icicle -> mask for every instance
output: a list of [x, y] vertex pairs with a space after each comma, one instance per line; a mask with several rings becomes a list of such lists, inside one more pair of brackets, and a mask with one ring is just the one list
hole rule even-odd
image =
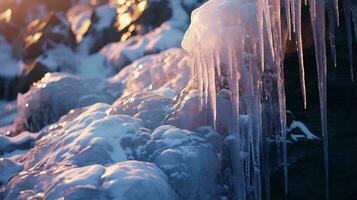
[[321, 122], [321, 126], [322, 130], [324, 151], [324, 156], [325, 176], [326, 180], [325, 184], [326, 188], [326, 198], [329, 199], [329, 175], [328, 170], [329, 172], [328, 161], [328, 140], [327, 123], [326, 90], [326, 77], [327, 73], [326, 66], [327, 68], [326, 60], [326, 56], [325, 33], [325, 2], [322, 0], [318, 0], [316, 3], [316, 18], [313, 17], [314, 14], [312, 9], [310, 9], [311, 14], [311, 18], [314, 38], [316, 58], [317, 65], [318, 79], [319, 96], [320, 102]]
[[328, 0], [327, 4], [325, 5], [327, 6], [326, 9], [328, 14], [329, 34], [330, 49], [333, 61], [335, 68], [337, 65], [337, 61], [336, 54], [335, 41], [336, 23], [338, 13], [337, 14], [335, 10], [336, 8], [334, 4], [335, 2], [336, 4], [336, 0]]
[[208, 81], [208, 89], [210, 106], [213, 124], [213, 125], [216, 130], [216, 127], [217, 109], [216, 106], [217, 106], [216, 101], [216, 85], [215, 76], [216, 78], [215, 70], [216, 66], [215, 65], [214, 52], [211, 52], [210, 54], [210, 58], [205, 60], [209, 62], [205, 62], [205, 65], [207, 65]]
[[349, 54], [349, 60], [350, 66], [351, 80], [354, 81], [353, 63], [353, 58], [352, 41], [352, 16], [351, 9], [352, 3], [351, 5], [351, 0], [345, 0], [344, 5], [345, 20], [346, 24], [347, 34], [348, 50]]
[[354, 29], [356, 42], [357, 42], [357, 2], [353, 2], [352, 5], [352, 9], [351, 7], [352, 13], [352, 20], [354, 25]]
[[317, 2], [315, 1], [321, 1], [319, 0], [310, 0], [310, 14], [312, 18], [312, 20], [314, 20], [316, 16], [316, 6]]
[[259, 48], [260, 62], [262, 71], [264, 71], [264, 35], [264, 22], [263, 18], [264, 12], [263, 1], [265, 0], [257, 0], [257, 19], [259, 34]]
[[303, 55], [302, 36], [302, 27], [301, 22], [302, 4], [301, 0], [295, 0], [295, 11], [294, 9], [295, 16], [294, 20], [296, 28], [295, 34], [296, 36], [296, 43], [298, 54], [299, 61], [300, 81], [301, 88], [303, 99], [304, 108], [305, 110], [307, 106], [306, 89], [305, 79], [304, 60]]
[[285, 13], [286, 17], [285, 15], [286, 19], [288, 28], [288, 37], [290, 41], [291, 39], [291, 17], [290, 13], [291, 15], [291, 9], [290, 11], [291, 6], [290, 4], [290, 0], [284, 0]]
[[339, 5], [339, 0], [334, 0], [335, 15], [336, 19], [337, 26], [339, 26], [339, 7], [338, 3]]

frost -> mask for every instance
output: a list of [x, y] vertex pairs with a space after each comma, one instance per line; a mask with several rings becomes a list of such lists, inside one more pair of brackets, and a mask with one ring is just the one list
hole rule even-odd
[[197, 130], [197, 132], [193, 132], [176, 128], [172, 126], [167, 125], [156, 128], [152, 134], [150, 139], [144, 149], [142, 157], [148, 161], [153, 162], [161, 169], [164, 171], [168, 178], [171, 186], [176, 190], [180, 198], [189, 200], [200, 199], [217, 199], [218, 197], [216, 185], [216, 176], [219, 170], [219, 161], [217, 156], [220, 151], [220, 139], [219, 135], [209, 128], [202, 128]]
[[174, 28], [168, 23], [164, 23], [159, 27], [148, 33], [142, 36], [135, 36], [124, 42], [113, 43], [106, 46], [99, 53], [106, 55], [106, 65], [110, 67], [117, 72], [121, 70], [124, 66], [129, 64], [139, 58], [143, 57], [144, 55], [157, 53], [167, 49], [180, 46], [180, 43], [183, 37], [183, 32], [179, 30]]
[[141, 119], [143, 122], [144, 126], [150, 129], [154, 129], [162, 124], [168, 112], [169, 112], [172, 101], [172, 99], [168, 97], [162, 96], [154, 93], [144, 92], [135, 93], [134, 94], [122, 97], [115, 101], [112, 106], [108, 113], [111, 114], [123, 114], [135, 117]]
[[41, 139], [37, 141], [34, 149], [30, 150], [22, 162], [24, 163], [25, 169], [29, 169], [33, 168], [40, 169], [48, 169], [54, 166], [63, 165], [69, 165], [84, 166], [92, 164], [105, 164], [126, 161], [135, 151], [130, 149], [128, 142], [137, 138], [135, 142], [139, 142], [144, 145], [147, 132], [142, 126], [140, 120], [122, 115], [107, 115], [106, 112], [110, 106], [106, 104], [95, 104], [86, 108], [82, 111], [73, 112], [65, 116], [58, 122], [42, 130], [40, 133], [42, 135]]
[[4, 158], [0, 158], [0, 185], [4, 184], [2, 183], [7, 183], [9, 179], [17, 173], [22, 170], [23, 166], [19, 163], [16, 162], [9, 159]]
[[16, 101], [0, 101], [0, 127], [4, 127], [3, 126], [12, 124], [15, 119], [17, 114], [17, 110]]
[[[302, 137], [307, 138], [309, 140], [320, 140], [320, 138], [319, 138], [315, 135], [307, 128], [305, 124], [300, 121], [297, 121], [293, 120], [289, 127], [287, 129], [289, 132], [293, 130], [294, 129], [300, 129], [300, 131], [306, 135], [302, 135]], [[291, 135], [291, 137], [296, 141], [299, 139], [297, 138], [301, 135], [294, 135], [296, 136]]]
[[105, 82], [98, 80], [93, 81], [93, 80], [80, 79], [79, 77], [67, 74], [47, 73], [40, 81], [36, 82], [30, 90], [23, 95], [19, 94], [17, 101], [19, 111], [13, 126], [13, 132], [18, 132], [26, 130], [33, 131], [38, 131], [45, 126], [55, 122], [63, 115], [72, 109], [89, 105], [98, 102], [111, 102], [112, 97], [104, 92]]
[[34, 144], [38, 136], [38, 135], [27, 132], [23, 132], [22, 134], [12, 137], [5, 136], [1, 134], [0, 135], [0, 155], [11, 152], [15, 150], [20, 150], [27, 149], [31, 148]]
[[[141, 120], [127, 115], [120, 115], [110, 112], [111, 108], [108, 104], [99, 103], [84, 108], [72, 110], [56, 123], [46, 127], [40, 131], [34, 148], [16, 159], [23, 164], [11, 174], [12, 177], [9, 182], [5, 181], [0, 194], [2, 199], [47, 197], [53, 199], [62, 198], [131, 199], [201, 199], [218, 199], [217, 180], [217, 174], [219, 170], [219, 160], [221, 137], [211, 128], [200, 128], [194, 132], [166, 125], [156, 128], [153, 132], [143, 127]], [[136, 159], [142, 161], [127, 161], [130, 159]], [[147, 106], [159, 104], [148, 103]]]
[[15, 59], [12, 54], [13, 50], [9, 43], [8, 43], [4, 37], [0, 35], [0, 58], [1, 66], [0, 73], [0, 77], [12, 77], [17, 75], [20, 71], [20, 62]]
[[132, 93], [151, 91], [155, 91], [155, 93], [164, 95], [165, 96], [173, 96], [179, 93], [187, 84], [189, 77], [190, 69], [186, 59], [186, 55], [182, 49], [174, 48], [164, 51], [159, 54], [151, 55], [146, 56], [137, 60], [133, 63], [127, 66], [116, 75], [110, 79], [112, 85], [111, 87], [122, 84], [124, 88], [123, 93], [123, 97]]
[[161, 200], [173, 200], [177, 199], [175, 192], [173, 191], [168, 183], [166, 175], [156, 166], [154, 164], [136, 161], [128, 161], [126, 162], [118, 163], [107, 168], [105, 172], [102, 177], [103, 183], [103, 188], [109, 191], [109, 195], [112, 199], [119, 200], [123, 199], [134, 200], [140, 199]]

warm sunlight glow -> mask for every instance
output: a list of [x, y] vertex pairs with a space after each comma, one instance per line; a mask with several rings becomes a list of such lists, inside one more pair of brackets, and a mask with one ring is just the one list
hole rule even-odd
[[34, 43], [40, 39], [42, 35], [42, 32], [38, 32], [38, 33], [31, 35], [27, 37], [26, 36], [25, 42], [26, 44], [30, 44]]
[[8, 9], [2, 13], [0, 15], [0, 21], [5, 21], [7, 23], [11, 21], [12, 10], [10, 8]]

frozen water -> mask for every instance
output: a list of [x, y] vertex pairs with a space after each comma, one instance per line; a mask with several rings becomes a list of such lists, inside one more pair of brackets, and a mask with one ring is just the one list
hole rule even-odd
[[3, 184], [8, 182], [10, 178], [20, 171], [21, 171], [23, 167], [21, 164], [9, 159], [5, 158], [0, 158], [0, 186]]
[[13, 132], [20, 132], [24, 130], [34, 131], [34, 132], [38, 131], [43, 127], [57, 121], [61, 116], [65, 114], [71, 109], [86, 106], [98, 102], [111, 102], [113, 97], [112, 97], [104, 91], [105, 86], [105, 82], [99, 80], [83, 79], [83, 80], [76, 76], [65, 74], [51, 73], [53, 74], [47, 73], [40, 81], [36, 82], [28, 92], [24, 94], [19, 94], [17, 101], [19, 111], [13, 126]]
[[131, 200], [143, 199], [158, 200], [173, 200], [177, 199], [177, 195], [168, 183], [167, 177], [158, 167], [151, 163], [142, 162], [136, 161], [128, 161], [115, 164], [107, 168], [105, 172], [102, 177], [103, 183], [103, 188], [109, 192], [109, 197], [116, 200], [126, 199]]
[[38, 136], [38, 135], [27, 132], [21, 132], [23, 133], [14, 137], [10, 137], [0, 134], [0, 155], [11, 152], [15, 150], [19, 150], [28, 149], [32, 147], [33, 147], [34, 144]]
[[219, 173], [220, 166], [218, 158], [218, 155], [220, 151], [220, 136], [210, 128], [202, 128], [194, 132], [180, 129], [167, 125], [166, 126], [162, 126], [154, 130], [148, 143], [145, 147], [143, 152], [144, 158], [151, 162], [153, 162], [161, 169], [165, 172], [171, 185], [177, 192], [180, 198], [189, 200], [200, 199], [216, 199], [220, 197], [217, 188], [217, 173]]
[[172, 98], [167, 97], [159, 95], [154, 93], [144, 92], [140, 92], [125, 96], [120, 98], [114, 102], [109, 112], [111, 114], [123, 114], [135, 117], [141, 119], [143, 122], [144, 126], [150, 129], [154, 129], [162, 124], [168, 112], [169, 112], [172, 101]]
[[[157, 128], [152, 132], [144, 127], [140, 119], [113, 113], [109, 104], [98, 103], [88, 107], [72, 110], [56, 123], [46, 127], [37, 134], [38, 138], [34, 148], [16, 159], [22, 163], [20, 168], [14, 168], [14, 173], [9, 173], [13, 178], [8, 182], [4, 181], [4, 186], [0, 196], [5, 199], [37, 197], [58, 198], [87, 198], [93, 195], [99, 199], [133, 199], [142, 198], [144, 194], [146, 199], [195, 199], [215, 199], [219, 195], [217, 187], [217, 174], [219, 170], [219, 159], [221, 138], [212, 128], [201, 128], [193, 132], [166, 125]], [[154, 106], [160, 104], [153, 102], [143, 103], [142, 108]], [[130, 159], [138, 159], [146, 162], [132, 161], [126, 161]]]
[[108, 104], [95, 104], [77, 113], [70, 113], [64, 117], [58, 122], [42, 130], [40, 133], [42, 137], [37, 141], [34, 149], [30, 150], [22, 162], [23, 162], [26, 170], [31, 168], [42, 169], [48, 169], [54, 166], [63, 165], [69, 165], [84, 166], [92, 164], [106, 164], [116, 162], [126, 161], [128, 158], [132, 157], [131, 153], [135, 153], [127, 143], [133, 140], [144, 144], [146, 137], [148, 131], [143, 127], [141, 121], [137, 119], [122, 115], [107, 115], [106, 111], [110, 108]]
[[[267, 139], [274, 135], [281, 139], [282, 155], [285, 181], [285, 193], [288, 193], [287, 145], [286, 140], [286, 114], [283, 63], [286, 39], [291, 39], [291, 34], [295, 33], [296, 44], [299, 58], [301, 88], [305, 109], [306, 105], [306, 95], [302, 41], [301, 14], [302, 1], [293, 1], [289, 0], [277, 1], [258, 0], [254, 1], [240, 0], [211, 0], [193, 12], [191, 24], [181, 45], [191, 54], [192, 72], [192, 81], [195, 81], [198, 90], [202, 108], [211, 112], [208, 117], [212, 126], [217, 126], [217, 93], [223, 88], [230, 89], [233, 114], [233, 125], [230, 131], [235, 141], [233, 152], [233, 166], [236, 178], [236, 198], [241, 199], [253, 198], [254, 199], [262, 199], [262, 188], [269, 188], [268, 181], [264, 180], [268, 176], [260, 160], [268, 161], [262, 153], [262, 146], [267, 146]], [[335, 35], [335, 28], [339, 21], [338, 1], [322, 1], [310, 0], [309, 5], [315, 46], [320, 104], [322, 133], [324, 146], [325, 170], [327, 198], [329, 197], [328, 190], [328, 154], [326, 98], [326, 76], [325, 11], [329, 14], [330, 24], [329, 36], [331, 44], [331, 50], [335, 61], [334, 39]], [[350, 60], [352, 60], [352, 23], [356, 22], [352, 10], [356, 7], [354, 1], [347, 0], [344, 2], [348, 35]], [[265, 134], [261, 131], [266, 127], [270, 127]], [[243, 115], [247, 117], [243, 122], [239, 117]], [[278, 110], [277, 114], [274, 110]]]
[[12, 46], [8, 43], [4, 37], [0, 35], [0, 66], [1, 64], [0, 73], [0, 77], [13, 77], [20, 73], [20, 62], [15, 59], [13, 55], [13, 51]]
[[12, 124], [16, 117], [17, 113], [17, 108], [16, 101], [0, 101], [0, 127], [4, 127], [3, 126]]
[[134, 200], [138, 199], [169, 200], [175, 200], [177, 197], [167, 182], [167, 178], [160, 169], [153, 164], [136, 161], [127, 161], [105, 167], [100, 165], [94, 165], [82, 167], [70, 166], [58, 166], [60, 167], [40, 171], [36, 170], [24, 171], [13, 177], [7, 185], [2, 193], [2, 199], [10, 200], [11, 199], [36, 199], [38, 198], [59, 199], [63, 198], [68, 199], [120, 199]]
[[180, 92], [187, 84], [190, 74], [190, 67], [187, 62], [186, 55], [182, 49], [173, 48], [157, 54], [146, 56], [137, 60], [132, 64], [127, 66], [116, 75], [110, 79], [113, 88], [122, 83], [124, 88], [123, 92], [123, 96], [133, 93], [148, 91], [153, 91], [158, 94], [161, 94], [165, 96], [174, 96]]
[[157, 53], [170, 48], [176, 47], [180, 47], [180, 44], [183, 37], [183, 31], [174, 28], [168, 23], [164, 23], [159, 27], [148, 33], [142, 36], [136, 36], [131, 38], [124, 42], [113, 43], [106, 46], [100, 51], [100, 54], [105, 54], [107, 59], [106, 60], [106, 65], [110, 67], [117, 72], [121, 70], [125, 66], [144, 56], [144, 55]]

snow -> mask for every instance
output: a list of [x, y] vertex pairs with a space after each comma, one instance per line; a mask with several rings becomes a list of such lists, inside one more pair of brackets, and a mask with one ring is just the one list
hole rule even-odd
[[177, 29], [172, 28], [169, 24], [161, 24], [161, 26], [146, 34], [141, 36], [135, 36], [131, 38], [124, 42], [119, 42], [106, 45], [99, 53], [106, 55], [106, 65], [113, 69], [113, 71], [118, 72], [125, 66], [133, 62], [144, 55], [157, 53], [170, 48], [176, 47], [180, 47], [180, 44], [183, 37], [183, 32]]
[[68, 166], [61, 166], [57, 168], [41, 171], [34, 170], [32, 171], [24, 171], [18, 174], [10, 180], [9, 184], [5, 186], [4, 199], [24, 198], [25, 199], [41, 198], [45, 197], [51, 199], [59, 199], [63, 198], [68, 199], [120, 199], [135, 200], [139, 198], [171, 200], [177, 199], [175, 194], [168, 184], [167, 179], [163, 172], [154, 165], [150, 163], [135, 161], [127, 161], [105, 167], [100, 165], [94, 165], [82, 167]]
[[9, 159], [4, 158], [0, 158], [0, 185], [4, 184], [2, 183], [7, 183], [11, 177], [15, 175], [17, 173], [22, 170], [22, 166], [21, 164]]
[[[293, 120], [289, 127], [288, 126], [287, 131], [291, 132], [294, 129], [299, 129], [304, 135], [301, 136], [309, 140], [320, 140], [320, 138], [319, 138], [315, 135], [307, 128], [305, 124], [300, 121], [297, 121]], [[293, 136], [292, 134], [292, 138], [296, 141], [298, 140], [297, 135]]]
[[80, 56], [79, 58], [72, 49], [63, 45], [59, 45], [54, 48], [49, 50], [48, 50], [36, 59], [38, 61], [44, 65], [52, 72], [64, 72], [69, 73], [76, 74], [81, 63]]
[[33, 86], [27, 93], [18, 95], [17, 102], [19, 111], [13, 126], [13, 132], [20, 132], [25, 130], [34, 131], [38, 131], [46, 125], [56, 122], [61, 116], [65, 114], [71, 109], [86, 106], [98, 102], [111, 102], [113, 97], [104, 91], [106, 84], [104, 81], [96, 79], [82, 79], [74, 75], [55, 73], [47, 73], [40, 81], [36, 82]]
[[111, 166], [107, 168], [105, 173], [102, 175], [103, 183], [103, 188], [109, 192], [109, 197], [116, 200], [128, 199], [133, 200], [139, 199], [162, 200], [174, 200], [178, 197], [168, 183], [166, 175], [161, 171], [158, 167], [151, 163], [135, 161], [128, 161], [126, 162], [118, 163]]
[[57, 123], [49, 126], [41, 131], [41, 139], [36, 142], [36, 147], [29, 152], [23, 162], [26, 169], [34, 168], [39, 169], [47, 169], [59, 165], [72, 165], [83, 166], [96, 163], [101, 164], [106, 164], [116, 162], [126, 161], [131, 152], [126, 152], [125, 145], [127, 140], [145, 135], [147, 131], [142, 126], [140, 120], [128, 116], [120, 115], [107, 116], [106, 111], [110, 106], [106, 104], [95, 104], [82, 110], [80, 114], [72, 113], [76, 116], [73, 120], [70, 113], [64, 117]]
[[6, 101], [0, 100], [0, 127], [4, 127], [4, 126], [12, 124], [15, 118], [16, 118], [17, 112], [17, 108], [16, 101]]
[[32, 147], [36, 140], [38, 135], [27, 132], [24, 132], [19, 135], [13, 137], [3, 136], [5, 135], [0, 135], [0, 155], [6, 153], [11, 152], [15, 150], [24, 149], [28, 149]]
[[185, 53], [182, 49], [174, 48], [164, 51], [159, 54], [150, 55], [140, 58], [133, 63], [127, 66], [116, 75], [109, 80], [114, 86], [122, 83], [124, 88], [123, 92], [123, 96], [126, 96], [132, 93], [151, 91], [155, 90], [155, 93], [164, 95], [174, 96], [180, 92], [187, 84], [190, 74], [190, 66], [188, 65]]
[[[38, 60], [51, 70], [62, 72], [48, 74], [40, 81], [35, 83], [27, 93], [18, 95], [17, 107], [14, 102], [0, 102], [0, 155], [0, 181], [3, 186], [0, 190], [0, 199], [32, 198], [117, 199], [220, 199], [217, 174], [221, 173], [222, 151], [221, 137], [213, 129], [201, 126], [210, 125], [223, 135], [230, 134], [225, 140], [230, 147], [234, 182], [234, 199], [262, 199], [269, 194], [269, 162], [265, 154], [272, 140], [282, 153], [281, 157], [284, 174], [285, 193], [288, 193], [288, 179], [287, 130], [300, 129], [304, 135], [289, 135], [296, 141], [302, 136], [310, 140], [320, 140], [301, 121], [294, 121], [286, 128], [286, 113], [283, 65], [285, 42], [295, 36], [299, 62], [301, 88], [304, 107], [307, 107], [301, 16], [302, 1], [296, 0], [273, 1], [265, 0], [211, 0], [193, 12], [190, 27], [184, 35], [189, 22], [188, 12], [202, 2], [195, 0], [169, 0], [173, 17], [145, 35], [134, 36], [125, 41], [108, 44], [97, 53], [87, 56], [89, 48], [98, 40], [95, 36], [113, 25], [116, 14], [116, 8], [107, 4], [93, 8], [85, 5], [75, 6], [66, 13], [79, 44], [78, 52], [60, 45], [40, 56]], [[339, 23], [338, 0], [325, 1], [311, 0], [309, 4], [314, 37], [318, 77], [327, 197], [328, 199], [328, 148], [326, 94], [326, 77], [325, 10], [328, 16], [329, 37], [332, 56], [336, 66], [335, 29]], [[1, 36], [0, 47], [1, 77], [15, 77], [21, 69], [21, 63], [13, 57], [11, 46]], [[344, 5], [351, 73], [353, 79], [352, 46], [353, 28], [357, 36], [357, 4], [351, 0], [344, 0]], [[91, 23], [93, 11], [99, 20]], [[58, 27], [51, 31], [61, 32]], [[89, 27], [94, 31], [87, 34]], [[183, 50], [179, 48], [182, 40]]]
[[189, 200], [198, 199], [216, 199], [218, 198], [216, 182], [217, 182], [216, 176], [220, 167], [218, 157], [220, 146], [220, 139], [219, 135], [209, 128], [198, 129], [197, 132], [193, 132], [176, 128], [172, 126], [167, 125], [165, 126], [161, 126], [154, 130], [149, 141], [144, 150], [144, 157], [147, 157], [148, 161], [153, 162], [161, 169], [164, 171], [168, 178], [171, 185], [177, 192], [180, 198]]
[[78, 4], [70, 8], [66, 14], [66, 16], [71, 25], [72, 30], [75, 35], [76, 35], [76, 41], [79, 42], [81, 41], [84, 35], [88, 29], [91, 23], [90, 18], [92, 14], [92, 9], [87, 5]]
[[15, 59], [12, 54], [13, 50], [11, 45], [9, 44], [8, 43], [4, 37], [0, 35], [0, 64], [1, 62], [0, 75], [2, 77], [13, 77], [19, 74], [20, 72], [20, 68], [21, 62]]
[[[37, 135], [37, 140], [33, 148], [16, 159], [20, 163], [21, 168], [9, 168], [15, 173], [6, 173], [14, 177], [5, 184], [0, 195], [4, 199], [39, 197], [56, 198], [86, 198], [90, 197], [121, 199], [136, 199], [140, 198], [157, 199], [198, 199], [211, 199], [217, 197], [217, 175], [219, 167], [219, 160], [221, 137], [211, 128], [201, 128], [194, 132], [177, 128], [173, 126], [165, 125], [159, 127], [152, 131], [143, 127], [142, 121], [137, 118], [110, 112], [112, 106], [102, 103], [98, 103], [87, 107], [72, 110], [57, 122], [44, 128]], [[149, 108], [153, 105], [161, 105], [151, 102], [141, 106]], [[22, 132], [18, 137], [25, 137]], [[132, 159], [141, 161], [127, 161]]]
[[99, 21], [95, 22], [95, 29], [97, 30], [101, 30], [106, 28], [110, 26], [113, 22], [115, 18], [116, 14], [116, 10], [114, 6], [104, 5], [96, 8], [94, 12], [98, 17]]
[[168, 112], [169, 112], [172, 101], [172, 98], [162, 96], [158, 94], [147, 92], [138, 92], [140, 93], [135, 93], [131, 95], [125, 96], [118, 99], [113, 103], [108, 113], [111, 114], [123, 114], [135, 117], [142, 120], [144, 126], [150, 129], [154, 129], [162, 124]]

